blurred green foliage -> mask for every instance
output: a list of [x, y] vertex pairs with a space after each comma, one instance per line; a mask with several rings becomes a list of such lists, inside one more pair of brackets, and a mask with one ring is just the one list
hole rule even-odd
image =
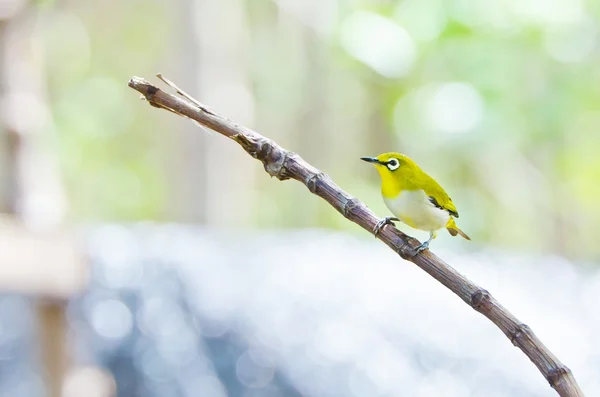
[[[186, 221], [184, 212], [174, 218], [172, 196], [187, 193], [171, 183], [178, 178], [196, 183], [198, 174], [221, 173], [220, 164], [206, 164], [205, 169], [172, 168], [181, 146], [175, 142], [186, 133], [206, 134], [199, 129], [182, 130], [187, 124], [168, 114], [140, 105], [125, 83], [132, 74], [150, 78], [159, 70], [204, 102], [208, 100], [194, 81], [202, 72], [209, 81], [211, 75], [189, 50], [195, 48], [201, 55], [207, 43], [240, 42], [243, 77], [253, 105], [251, 126], [330, 174], [341, 187], [362, 199], [381, 216], [388, 214], [379, 196], [378, 176], [357, 158], [386, 151], [401, 151], [415, 159], [449, 191], [461, 213], [461, 226], [475, 240], [464, 248], [487, 244], [509, 249], [557, 252], [568, 256], [600, 260], [595, 236], [600, 214], [595, 208], [600, 194], [600, 92], [599, 43], [600, 3], [590, 0], [480, 2], [475, 0], [349, 1], [227, 0], [241, 11], [243, 27], [232, 31], [230, 15], [224, 12], [209, 30], [193, 19], [217, 3], [209, 1], [108, 1], [102, 2], [40, 2], [36, 11], [38, 37], [42, 42], [60, 156], [75, 220], [84, 221], [103, 219], [124, 220], [146, 219]], [[300, 184], [278, 184], [264, 175], [260, 167], [234, 148], [230, 157], [239, 170], [223, 170], [224, 180], [240, 172], [252, 187], [217, 189], [204, 180], [204, 195], [240, 197], [239, 206], [215, 209], [243, 217], [236, 227], [330, 227], [357, 230], [324, 203], [309, 196]], [[197, 68], [193, 74], [181, 72], [189, 62]], [[197, 32], [198, 46], [189, 43], [191, 32]], [[444, 236], [442, 244], [463, 244]], [[230, 67], [232, 59], [223, 59], [222, 68]], [[202, 139], [209, 142], [222, 138], [212, 135]], [[222, 84], [231, 83], [225, 72]]]

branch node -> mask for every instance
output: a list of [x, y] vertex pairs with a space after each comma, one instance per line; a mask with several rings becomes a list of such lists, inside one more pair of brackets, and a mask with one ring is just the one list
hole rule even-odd
[[349, 215], [353, 209], [360, 205], [360, 201], [358, 199], [354, 198], [350, 198], [350, 199], [346, 201], [342, 208], [342, 213], [344, 217], [349, 218]]
[[322, 178], [325, 174], [322, 172], [316, 172], [318, 173], [314, 173], [311, 175], [305, 180], [305, 184], [311, 193], [316, 194], [317, 188], [317, 184], [318, 180]]
[[231, 136], [232, 139], [242, 146], [243, 149], [254, 158], [259, 160], [263, 162], [263, 163], [267, 162], [269, 156], [272, 148], [271, 145], [264, 142], [264, 139], [258, 141], [246, 135], [241, 133], [236, 134]]
[[515, 328], [514, 332], [510, 333], [510, 339], [513, 344], [513, 345], [518, 346], [518, 343], [522, 337], [532, 332], [528, 325], [522, 323], [518, 325]]
[[406, 241], [406, 242], [398, 236], [396, 243], [394, 244], [398, 247], [397, 248], [396, 252], [403, 258], [411, 258], [415, 256], [415, 254], [416, 250]]
[[289, 175], [286, 166], [288, 161], [291, 157], [295, 155], [295, 153], [287, 151], [284, 151], [284, 155], [280, 157], [277, 161], [265, 162], [265, 169], [271, 176], [275, 176], [281, 181], [289, 179]]
[[160, 90], [156, 87], [152, 85], [149, 85], [147, 89], [147, 92], [146, 97], [150, 100], [153, 95]]
[[153, 100], [154, 95], [160, 90], [156, 87], [152, 85], [149, 85], [146, 90], [145, 97], [148, 103], [152, 106], [157, 108], [161, 108], [163, 107], [156, 103]]
[[471, 295], [471, 306], [476, 310], [480, 312], [486, 312], [490, 308], [491, 304], [491, 295], [487, 290], [483, 289], [479, 289]]
[[560, 382], [563, 377], [569, 376], [571, 372], [570, 369], [564, 366], [560, 366], [551, 370], [547, 376], [547, 380], [552, 387], [556, 389], [557, 384]]
[[289, 158], [293, 157], [295, 153], [284, 150], [275, 153], [277, 154], [284, 153], [273, 160], [272, 156], [274, 147], [272, 142], [265, 138], [260, 137], [259, 139], [240, 133], [238, 133], [230, 137], [242, 146], [244, 150], [254, 158], [260, 160], [263, 164], [265, 171], [272, 177], [276, 177], [280, 180], [284, 180], [289, 179], [289, 174], [287, 171], [286, 164]]
[[267, 139], [262, 139], [259, 143], [257, 143], [258, 147], [256, 152], [254, 153], [254, 157], [260, 160], [266, 165], [267, 161], [268, 163], [273, 149], [271, 142], [268, 142]]
[[238, 133], [236, 134], [231, 136], [231, 140], [232, 139], [242, 146], [243, 149], [254, 158], [256, 159], [257, 157], [257, 151], [255, 147], [255, 144], [246, 136], [242, 134]]

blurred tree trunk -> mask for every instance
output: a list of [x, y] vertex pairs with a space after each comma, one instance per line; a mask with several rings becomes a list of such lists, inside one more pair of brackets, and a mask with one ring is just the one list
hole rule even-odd
[[[192, 82], [191, 86], [196, 88], [191, 93], [220, 111], [226, 112], [246, 123], [252, 124], [254, 103], [247, 82], [245, 54], [248, 31], [243, 0], [183, 0], [185, 15], [181, 16], [183, 21], [180, 36], [184, 42], [176, 59], [186, 60], [180, 81]], [[194, 125], [188, 123], [179, 137], [180, 146], [175, 148], [173, 174], [176, 188], [173, 192], [173, 201], [179, 207], [172, 210], [176, 220], [206, 224], [210, 226], [232, 226], [249, 224], [254, 217], [245, 209], [250, 205], [254, 195], [253, 185], [255, 169], [238, 157], [235, 148]], [[244, 206], [237, 205], [241, 199], [245, 202]], [[220, 169], [218, 173], [208, 171], [216, 168]]]
[[[18, 146], [19, 142], [18, 137], [9, 127], [4, 118], [0, 119], [0, 157], [1, 161], [0, 168], [0, 212], [9, 213], [16, 213], [15, 193], [17, 189], [16, 182], [16, 163]], [[5, 64], [7, 60], [5, 55], [7, 50], [7, 43], [5, 39], [7, 22], [0, 19], [0, 76], [5, 76]], [[7, 84], [4, 79], [0, 79], [0, 104], [7, 95]]]
[[65, 377], [69, 362], [65, 340], [67, 332], [66, 319], [66, 302], [61, 301], [40, 301], [37, 308], [38, 312], [38, 319], [40, 330], [40, 337], [42, 349], [41, 353], [44, 366], [47, 391], [48, 396], [53, 397], [61, 397]]
[[[43, 54], [34, 54], [33, 42], [34, 30], [32, 19], [36, 11], [31, 4], [26, 3], [8, 20], [0, 21], [1, 44], [0, 53], [0, 102], [3, 106], [0, 127], [3, 149], [1, 210], [11, 214], [22, 222], [21, 229], [26, 225], [30, 228], [53, 229], [63, 223], [66, 207], [66, 201], [56, 157], [48, 151], [43, 135], [52, 130], [52, 120], [46, 98], [46, 80]], [[69, 360], [65, 344], [66, 326], [65, 311], [67, 302], [63, 297], [47, 300], [42, 297], [38, 302], [38, 323], [44, 376], [48, 395], [52, 397], [60, 397], [65, 373]], [[35, 250], [39, 248], [32, 244], [25, 249]], [[47, 260], [63, 261], [62, 257], [54, 257]], [[36, 291], [19, 291], [23, 293], [36, 293]], [[25, 275], [34, 278], [36, 274]]]
[[[206, 196], [208, 189], [205, 162], [207, 155], [207, 137], [197, 127], [186, 120], [176, 124], [181, 127], [165, 138], [165, 144], [169, 149], [168, 179], [170, 188], [168, 200], [167, 218], [182, 222], [205, 223], [207, 219]], [[170, 76], [177, 81], [188, 81], [190, 88], [198, 84], [197, 72], [200, 68], [196, 38], [194, 9], [196, 0], [179, 0], [180, 5], [173, 8], [181, 13], [176, 17], [180, 21], [178, 25], [178, 39], [174, 44], [173, 54], [167, 58], [184, 61], [170, 64], [175, 70]]]

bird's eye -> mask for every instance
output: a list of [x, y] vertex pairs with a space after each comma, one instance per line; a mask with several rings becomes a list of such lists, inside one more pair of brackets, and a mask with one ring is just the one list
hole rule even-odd
[[397, 159], [393, 158], [386, 163], [386, 164], [389, 170], [393, 171], [399, 168], [399, 162]]

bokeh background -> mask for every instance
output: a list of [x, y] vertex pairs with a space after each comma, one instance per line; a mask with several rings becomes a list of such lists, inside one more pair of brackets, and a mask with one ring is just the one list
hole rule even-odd
[[[600, 2], [592, 0], [507, 0], [492, 2], [469, 0], [146, 0], [142, 1], [0, 0], [0, 211], [6, 213], [0, 233], [0, 380], [0, 396], [338, 396], [553, 396], [543, 377], [495, 328], [411, 264], [405, 263], [298, 183], [275, 181], [234, 143], [170, 113], [150, 108], [126, 83], [133, 74], [152, 80], [158, 71], [213, 109], [272, 138], [330, 175], [343, 188], [385, 217], [377, 173], [358, 158], [395, 150], [409, 155], [446, 187], [460, 211], [460, 226], [474, 239], [470, 243], [441, 234], [432, 249], [484, 287], [537, 332], [547, 345], [572, 369], [588, 395], [600, 394], [600, 315], [597, 310], [600, 294], [597, 202], [600, 195]], [[421, 240], [427, 234], [399, 226]]]

